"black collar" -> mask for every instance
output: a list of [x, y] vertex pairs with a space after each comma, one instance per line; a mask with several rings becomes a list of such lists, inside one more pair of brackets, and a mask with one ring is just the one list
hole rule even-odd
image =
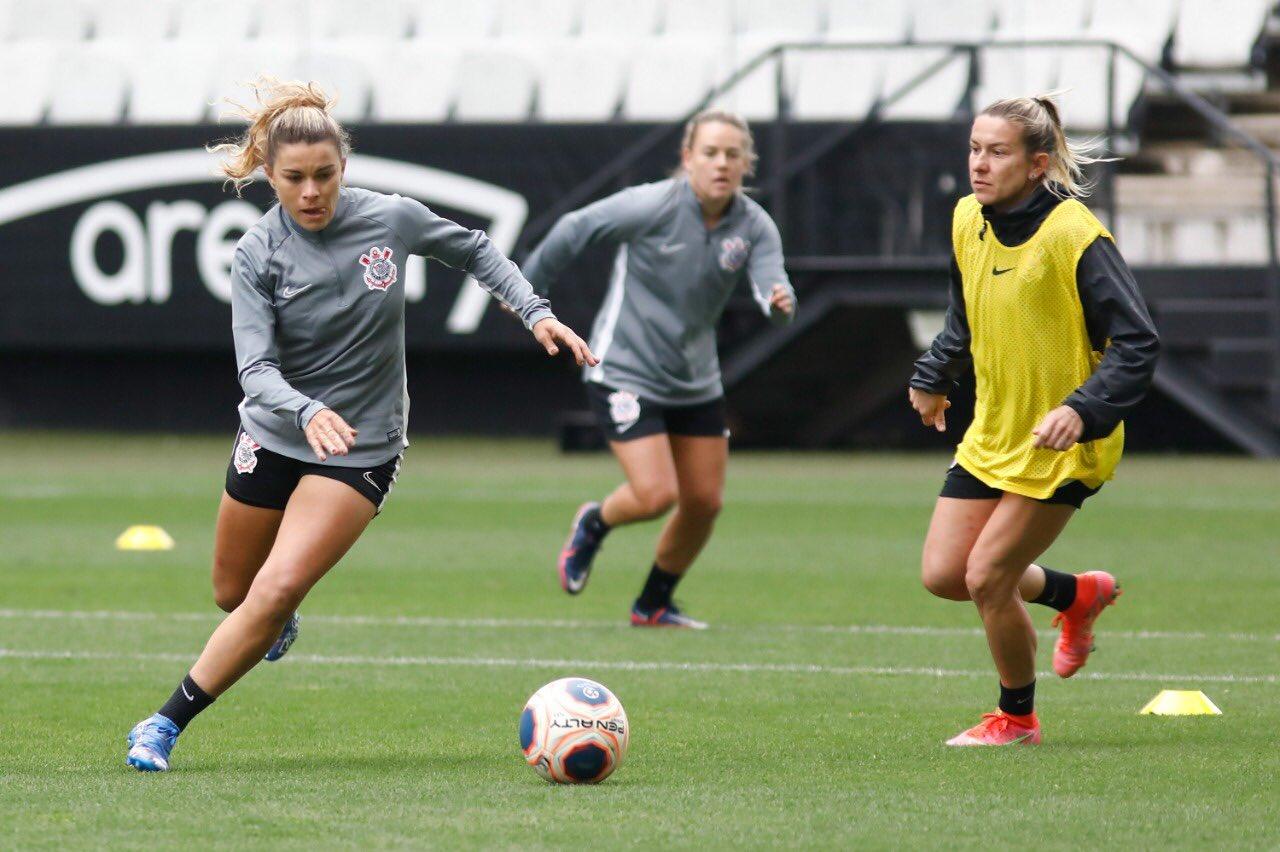
[[1042, 185], [1025, 200], [1013, 209], [1003, 212], [998, 212], [988, 205], [983, 205], [981, 211], [984, 218], [984, 233], [988, 223], [1001, 244], [1011, 247], [1018, 246], [1029, 240], [1052, 210], [1063, 200], [1052, 193]]

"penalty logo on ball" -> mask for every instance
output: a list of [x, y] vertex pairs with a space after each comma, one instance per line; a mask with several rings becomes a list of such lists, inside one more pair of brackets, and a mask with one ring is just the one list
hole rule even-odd
[[624, 759], [629, 743], [629, 726], [625, 711], [617, 697], [600, 683], [583, 678], [564, 678], [545, 685], [531, 696], [521, 714], [519, 722], [520, 745], [526, 761], [544, 779], [557, 783], [596, 783], [608, 777]]
[[389, 246], [380, 248], [375, 246], [359, 258], [359, 263], [366, 268], [363, 279], [367, 287], [372, 290], [385, 291], [396, 282], [398, 273], [396, 265], [391, 260], [393, 252]]

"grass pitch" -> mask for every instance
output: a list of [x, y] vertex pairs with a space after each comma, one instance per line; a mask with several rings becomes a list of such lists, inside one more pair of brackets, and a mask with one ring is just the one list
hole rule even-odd
[[[951, 750], [941, 742], [994, 706], [996, 679], [972, 607], [933, 599], [917, 583], [919, 546], [948, 459], [932, 456], [738, 454], [731, 461], [726, 507], [712, 543], [679, 593], [688, 611], [713, 623], [706, 633], [638, 631], [626, 625], [627, 610], [649, 564], [656, 523], [623, 529], [610, 536], [586, 593], [571, 600], [555, 584], [553, 561], [578, 502], [603, 495], [618, 479], [610, 457], [560, 458], [544, 443], [418, 442], [384, 513], [305, 603], [301, 637], [283, 663], [260, 666], [183, 733], [169, 774], [142, 775], [124, 766], [124, 733], [166, 698], [218, 620], [207, 578], [213, 523], [230, 441], [9, 434], [0, 446], [0, 847], [664, 847], [1277, 847], [1280, 764], [1280, 465], [1239, 459], [1126, 458], [1115, 481], [1089, 501], [1044, 562], [1062, 570], [1112, 569], [1126, 593], [1099, 623], [1099, 648], [1082, 675], [1067, 682], [1042, 674], [1038, 702], [1046, 737], [1040, 749]], [[630, 757], [614, 776], [597, 787], [550, 787], [524, 765], [515, 740], [523, 700], [544, 682], [573, 673], [602, 680], [624, 700], [633, 728]], [[1161, 688], [1202, 688], [1225, 712], [1220, 718], [1141, 718], [1136, 711]], [[112, 540], [133, 523], [159, 523], [178, 541], [169, 553], [117, 553]], [[1048, 669], [1050, 611], [1033, 607]]]

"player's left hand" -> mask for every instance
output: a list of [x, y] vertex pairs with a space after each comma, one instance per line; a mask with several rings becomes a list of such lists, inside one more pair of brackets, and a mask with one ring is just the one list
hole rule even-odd
[[771, 309], [782, 313], [789, 316], [794, 310], [794, 301], [788, 289], [783, 284], [775, 284], [771, 291], [769, 302]]
[[551, 357], [559, 354], [559, 344], [569, 348], [578, 366], [596, 366], [599, 362], [587, 345], [572, 329], [555, 319], [548, 317], [536, 323], [532, 329], [533, 334]]
[[1084, 425], [1078, 413], [1068, 406], [1062, 405], [1049, 412], [1031, 433], [1036, 436], [1032, 446], [1039, 448], [1048, 448], [1059, 451], [1066, 451], [1076, 444], [1083, 433]]

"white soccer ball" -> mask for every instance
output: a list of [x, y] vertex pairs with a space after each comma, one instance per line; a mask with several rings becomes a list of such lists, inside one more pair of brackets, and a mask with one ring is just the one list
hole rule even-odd
[[569, 677], [548, 683], [531, 696], [521, 714], [519, 724], [520, 744], [526, 760], [544, 778], [555, 783], [596, 783], [609, 776], [625, 758], [629, 742], [629, 725], [623, 705], [612, 692], [597, 682], [582, 677]]

